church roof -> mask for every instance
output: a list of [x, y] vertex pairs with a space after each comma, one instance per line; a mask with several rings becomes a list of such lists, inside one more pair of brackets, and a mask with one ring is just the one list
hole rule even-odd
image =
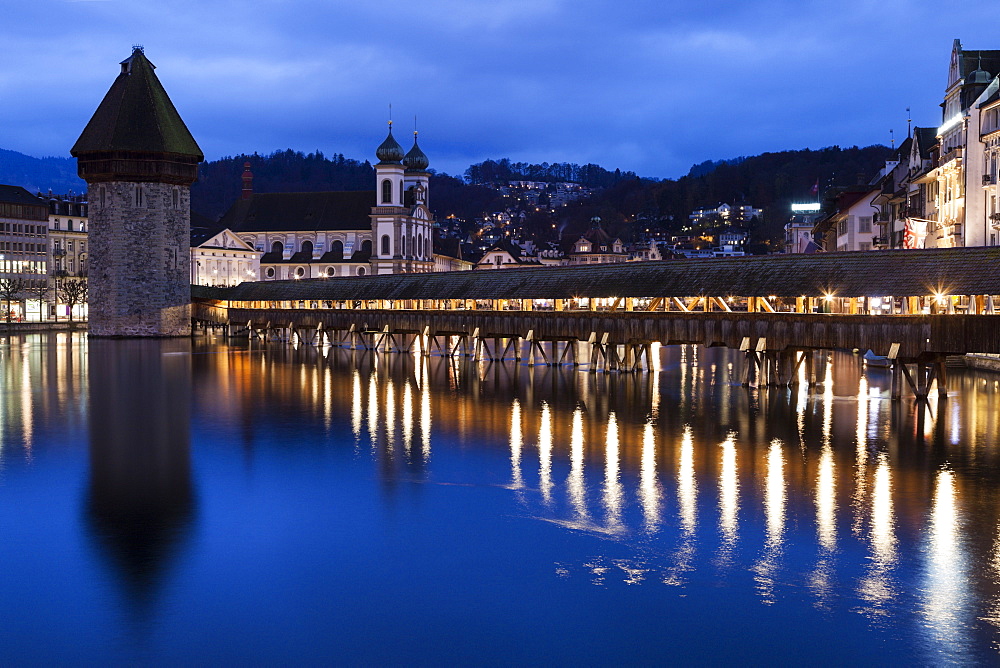
[[371, 230], [370, 214], [377, 197], [373, 191], [336, 191], [331, 192], [283, 193], [254, 194], [248, 199], [237, 200], [219, 222], [221, 226], [230, 228], [236, 232], [251, 232]]
[[121, 63], [122, 70], [71, 150], [73, 156], [94, 152], [128, 152], [177, 154], [197, 157], [199, 161], [203, 159], [202, 152], [184, 123], [155, 74], [153, 64], [147, 60], [141, 48], [135, 48], [130, 57]]

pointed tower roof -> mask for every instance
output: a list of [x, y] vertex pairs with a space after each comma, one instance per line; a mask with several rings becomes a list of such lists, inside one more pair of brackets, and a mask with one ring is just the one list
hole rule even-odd
[[414, 141], [413, 146], [403, 159], [403, 163], [407, 172], [422, 172], [426, 171], [429, 165], [429, 160], [425, 153], [419, 147], [417, 141], [417, 132], [414, 130]]
[[145, 56], [141, 47], [134, 47], [130, 57], [121, 62], [121, 71], [70, 152], [75, 158], [88, 153], [123, 152], [172, 154], [194, 157], [198, 162], [204, 158], [202, 152], [175, 108], [154, 72], [154, 66]]
[[380, 161], [380, 164], [399, 164], [402, 160], [404, 156], [403, 149], [394, 138], [392, 134], [392, 121], [389, 121], [389, 131], [387, 137], [377, 149], [376, 154]]

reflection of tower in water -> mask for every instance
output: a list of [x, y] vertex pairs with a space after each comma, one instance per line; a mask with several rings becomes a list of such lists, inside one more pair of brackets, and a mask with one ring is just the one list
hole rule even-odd
[[103, 555], [114, 567], [130, 599], [140, 607], [148, 607], [164, 572], [194, 514], [189, 441], [191, 376], [190, 340], [89, 340], [90, 480], [86, 503], [87, 519]]

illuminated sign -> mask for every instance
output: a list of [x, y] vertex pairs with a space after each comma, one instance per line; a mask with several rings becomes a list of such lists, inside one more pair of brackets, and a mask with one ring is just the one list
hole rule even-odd
[[792, 204], [790, 209], [794, 212], [801, 213], [814, 213], [820, 211], [821, 207], [819, 203], [807, 203], [805, 204]]

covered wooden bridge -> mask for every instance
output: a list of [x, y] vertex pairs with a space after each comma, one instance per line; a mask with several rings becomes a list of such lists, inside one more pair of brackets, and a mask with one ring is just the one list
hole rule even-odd
[[193, 287], [195, 324], [227, 327], [230, 333], [245, 332], [257, 336], [325, 340], [406, 349], [419, 337], [427, 351], [436, 345], [447, 354], [468, 350], [495, 360], [527, 339], [550, 363], [575, 357], [579, 340], [592, 342], [598, 362], [617, 369], [638, 367], [651, 342], [739, 347], [780, 381], [789, 377], [805, 350], [867, 348], [916, 366], [914, 388], [920, 393], [943, 368], [943, 356], [970, 353], [1000, 353], [1000, 247], [775, 256], [630, 263], [626, 264], [376, 276], [244, 283], [231, 288]]

